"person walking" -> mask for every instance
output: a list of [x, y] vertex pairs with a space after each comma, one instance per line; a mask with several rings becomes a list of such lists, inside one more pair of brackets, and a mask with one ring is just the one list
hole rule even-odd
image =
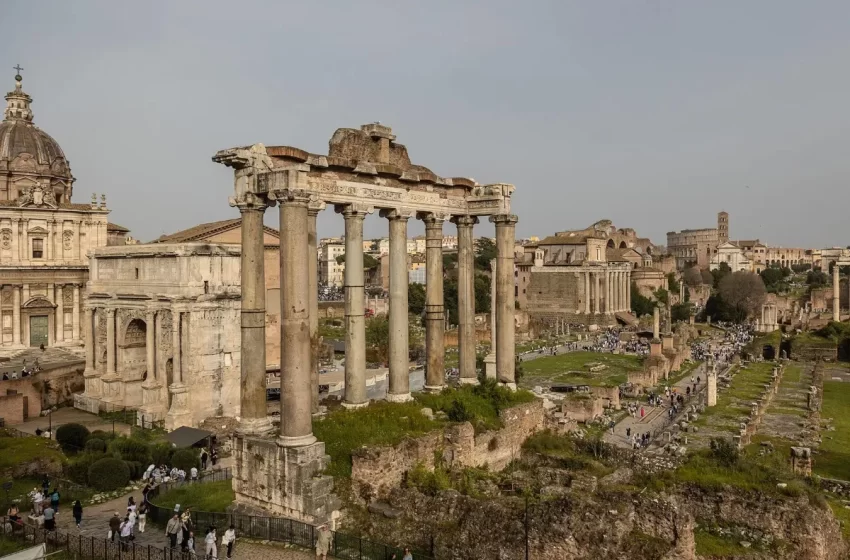
[[178, 533], [180, 532], [182, 524], [178, 513], [175, 511], [174, 515], [168, 522], [166, 528], [166, 535], [169, 539], [169, 544], [172, 549], [177, 547], [177, 541]]
[[403, 560], [413, 560], [413, 557], [411, 552], [409, 548], [406, 547], [404, 550], [404, 555], [402, 559]]
[[211, 464], [213, 469], [214, 469], [218, 460], [217, 450], [214, 447], [211, 451], [210, 456]]
[[217, 555], [216, 538], [215, 527], [210, 526], [207, 531], [205, 538], [205, 560], [217, 560]]
[[187, 548], [190, 555], [193, 559], [196, 558], [196, 552], [195, 545], [194, 532], [190, 532], [189, 537], [187, 543]]
[[72, 507], [72, 513], [76, 523], [77, 528], [80, 528], [83, 509], [81, 504], [79, 500], [76, 500]]
[[222, 546], [226, 548], [226, 556], [228, 560], [232, 560], [232, 551], [234, 543], [236, 538], [235, 531], [235, 525], [231, 524], [229, 528], [225, 532], [222, 538]]
[[147, 509], [147, 503], [143, 502], [138, 510], [138, 515], [139, 529], [140, 533], [144, 533], [146, 524]]
[[186, 508], [181, 517], [182, 543], [182, 548], [185, 550], [187, 546], [187, 542], [189, 537], [189, 534], [193, 532], [194, 528], [191, 515], [191, 508]]
[[201, 464], [201, 471], [205, 471], [207, 467], [208, 455], [206, 449], [203, 449], [200, 456]]
[[325, 523], [320, 527], [316, 541], [316, 557], [322, 560], [326, 560], [330, 549], [332, 538], [332, 534], [327, 525]]
[[125, 518], [121, 524], [119, 528], [120, 534], [119, 538], [120, 540], [121, 550], [125, 552], [129, 550], [129, 544], [132, 536], [133, 530], [133, 524], [128, 514]]
[[51, 531], [55, 529], [55, 510], [49, 505], [43, 510], [44, 524], [44, 529]]
[[112, 542], [114, 542], [118, 536], [119, 531], [121, 522], [118, 512], [115, 512], [113, 516], [110, 518], [109, 523], [110, 530], [109, 531], [109, 537]]
[[198, 471], [197, 467], [193, 466], [190, 470], [190, 477], [192, 482], [196, 482], [198, 478]]
[[60, 494], [55, 487], [53, 491], [50, 495], [51, 506], [57, 514], [58, 512], [59, 502], [60, 498]]

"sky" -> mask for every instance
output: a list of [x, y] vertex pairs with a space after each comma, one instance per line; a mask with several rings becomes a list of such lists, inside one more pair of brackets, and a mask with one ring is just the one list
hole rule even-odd
[[[325, 153], [334, 129], [378, 121], [391, 127], [414, 161], [442, 176], [471, 176], [481, 183], [504, 182], [516, 185], [513, 201], [518, 238], [582, 228], [604, 218], [664, 245], [666, 231], [714, 226], [720, 209], [730, 213], [730, 237], [789, 247], [847, 246], [850, 203], [850, 72], [850, 1], [723, 0], [445, 1], [218, 1], [143, 2], [6, 0], [0, 4], [0, 89], [13, 90], [14, 65], [23, 65], [24, 88], [34, 99], [35, 123], [61, 143], [76, 178], [74, 201], [87, 203], [92, 192], [106, 193], [113, 220], [144, 241], [200, 223], [239, 216], [227, 203], [233, 189], [232, 171], [210, 161], [216, 150], [259, 142]], [[343, 218], [328, 210], [319, 217], [319, 236], [341, 235]], [[375, 214], [366, 218], [366, 237], [386, 236], [387, 223]], [[492, 225], [481, 224], [475, 234], [492, 236]], [[267, 225], [277, 226], [277, 211], [266, 212]], [[411, 234], [422, 232], [421, 224], [411, 222]]]

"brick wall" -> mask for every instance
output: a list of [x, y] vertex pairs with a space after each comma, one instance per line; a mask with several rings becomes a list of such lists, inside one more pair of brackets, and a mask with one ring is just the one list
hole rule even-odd
[[4, 419], [7, 426], [24, 422], [28, 418], [38, 417], [41, 413], [41, 394], [33, 385], [32, 379], [28, 377], [23, 379], [0, 381], [0, 418]]

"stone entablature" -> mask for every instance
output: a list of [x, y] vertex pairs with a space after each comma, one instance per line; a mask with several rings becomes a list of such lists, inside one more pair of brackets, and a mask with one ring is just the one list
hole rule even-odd
[[174, 429], [183, 425], [196, 426], [210, 416], [238, 417], [240, 413], [240, 351], [239, 340], [240, 290], [240, 252], [238, 246], [199, 243], [105, 247], [94, 251], [91, 261], [92, 276], [85, 295], [86, 362], [84, 394], [75, 398], [75, 406], [92, 411], [115, 406], [137, 408], [146, 422], [164, 420], [166, 429]]

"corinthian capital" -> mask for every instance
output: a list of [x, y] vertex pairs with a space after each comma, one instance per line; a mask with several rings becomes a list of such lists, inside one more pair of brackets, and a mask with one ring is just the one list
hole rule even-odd
[[451, 221], [459, 227], [471, 227], [479, 223], [477, 216], [460, 215], [458, 216], [452, 216]]
[[490, 216], [489, 221], [497, 226], [515, 225], [518, 221], [518, 216], [511, 214], [498, 214]]
[[281, 189], [275, 189], [269, 193], [270, 198], [276, 200], [279, 204], [283, 205], [287, 204], [308, 205], [310, 201], [310, 196], [308, 192], [301, 189], [283, 188]]
[[249, 192], [243, 192], [239, 197], [230, 197], [229, 202], [230, 206], [238, 208], [240, 212], [251, 211], [259, 211], [264, 212], [268, 206], [273, 205], [265, 196]]

